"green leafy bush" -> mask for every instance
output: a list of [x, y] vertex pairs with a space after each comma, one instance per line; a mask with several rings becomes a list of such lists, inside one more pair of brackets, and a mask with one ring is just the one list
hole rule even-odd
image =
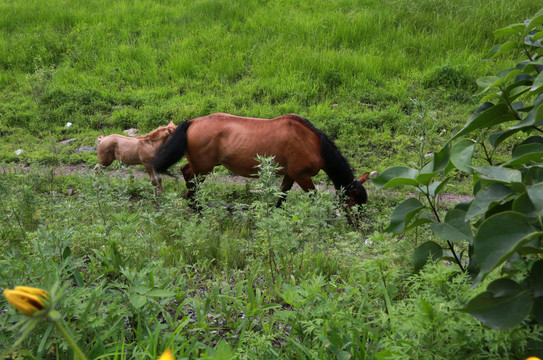
[[[543, 251], [543, 165], [543, 137], [539, 135], [543, 130], [543, 44], [543, 10], [528, 20], [495, 31], [496, 38], [506, 38], [507, 41], [491, 49], [488, 60], [515, 50], [528, 58], [512, 68], [501, 70], [494, 76], [488, 76], [477, 80], [482, 103], [468, 121], [428, 163], [421, 163], [418, 168], [399, 166], [386, 169], [373, 183], [380, 189], [398, 186], [413, 186], [423, 199], [410, 198], [398, 205], [392, 215], [388, 231], [399, 234], [428, 225], [433, 234], [447, 243], [447, 252], [435, 241], [427, 241], [415, 250], [414, 265], [417, 271], [430, 259], [444, 258], [455, 262], [461, 271], [471, 273], [477, 284], [497, 268], [510, 276], [492, 281], [485, 292], [471, 299], [463, 309], [495, 329], [510, 329], [521, 323], [529, 315], [529, 320], [543, 325], [543, 283], [542, 278], [543, 262], [540, 258]], [[458, 204], [444, 215], [438, 205], [438, 199], [450, 180], [454, 170], [466, 173], [473, 177], [474, 200]], [[510, 156], [503, 158], [510, 151]]]

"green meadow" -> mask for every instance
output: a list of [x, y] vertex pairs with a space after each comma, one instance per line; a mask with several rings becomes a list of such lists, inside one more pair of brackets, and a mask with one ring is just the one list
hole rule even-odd
[[[494, 43], [493, 30], [535, 14], [539, 4], [534, 1], [490, 1], [476, 5], [467, 1], [321, 1], [313, 2], [277, 1], [115, 1], [62, 2], [45, 0], [20, 2], [3, 1], [0, 6], [3, 15], [0, 21], [0, 133], [0, 160], [11, 162], [47, 162], [51, 158], [45, 150], [52, 142], [77, 137], [73, 147], [59, 149], [64, 163], [93, 162], [90, 158], [70, 155], [74, 147], [94, 144], [95, 135], [115, 133], [132, 126], [146, 132], [165, 124], [217, 112], [269, 118], [288, 113], [297, 113], [307, 118], [336, 141], [357, 169], [378, 170], [409, 159], [409, 151], [415, 144], [409, 130], [420, 114], [412, 100], [423, 103], [424, 111], [436, 119], [435, 135], [462, 125], [478, 101], [474, 96], [476, 78], [492, 73], [499, 64], [481, 61]], [[24, 153], [19, 157], [8, 151], [10, 146], [24, 149]], [[67, 121], [75, 125], [65, 128]]]
[[[438, 150], [464, 125], [480, 102], [476, 80], [516, 63], [521, 58], [511, 54], [483, 62], [495, 42], [494, 30], [531, 18], [542, 6], [538, 1], [388, 0], [268, 1], [264, 0], [120, 1], [0, 0], [0, 206], [0, 289], [30, 286], [50, 291], [49, 306], [32, 317], [21, 314], [0, 296], [0, 357], [11, 359], [83, 359], [59, 328], [61, 322], [87, 359], [157, 359], [168, 347], [177, 359], [523, 359], [543, 352], [543, 327], [529, 320], [509, 330], [493, 330], [460, 309], [497, 277], [493, 274], [475, 288], [467, 273], [460, 273], [451, 261], [437, 261], [415, 271], [412, 260], [415, 247], [436, 236], [427, 229], [396, 237], [385, 231], [395, 206], [411, 194], [406, 191], [379, 191], [368, 181], [369, 203], [348, 213], [333, 192], [290, 192], [283, 208], [275, 208], [279, 181], [273, 175], [273, 164], [263, 163], [260, 179], [231, 182], [228, 171], [220, 169], [198, 187], [198, 213], [184, 200], [185, 184], [177, 179], [164, 179], [165, 193], [155, 199], [148, 177], [140, 175], [143, 168], [116, 164], [101, 172], [91, 171], [97, 161], [95, 152], [78, 152], [81, 146], [95, 146], [96, 137], [135, 127], [143, 134], [159, 126], [217, 112], [253, 117], [271, 118], [292, 112], [303, 116], [333, 139], [358, 175], [369, 170], [381, 172], [390, 166], [423, 163], [427, 154]], [[471, 194], [471, 179], [458, 172], [448, 186], [453, 195]], [[331, 187], [327, 177], [321, 173], [315, 178], [322, 188]], [[445, 211], [455, 203], [443, 201], [437, 211]], [[459, 257], [468, 257], [467, 244]]]

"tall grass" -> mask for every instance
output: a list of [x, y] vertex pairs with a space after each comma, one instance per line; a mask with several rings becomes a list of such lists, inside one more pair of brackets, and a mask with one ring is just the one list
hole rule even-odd
[[[182, 2], [116, 1], [65, 2], [58, 0], [17, 2], [1, 0], [0, 39], [0, 128], [5, 134], [20, 126], [38, 136], [51, 131], [55, 133], [69, 120], [77, 125], [76, 136], [117, 131], [126, 126], [138, 126], [145, 131], [171, 120], [175, 121], [219, 111], [251, 116], [272, 117], [288, 112], [300, 113], [340, 140], [340, 146], [351, 146], [352, 123], [356, 123], [354, 136], [365, 136], [369, 133], [396, 132], [401, 119], [409, 116], [410, 97], [434, 104], [444, 118], [462, 118], [472, 109], [471, 88], [445, 88], [442, 92], [437, 85], [423, 86], [422, 81], [444, 66], [458, 66], [471, 84], [479, 76], [488, 74], [490, 68], [480, 60], [493, 43], [491, 31], [535, 12], [539, 5], [530, 0], [515, 1], [494, 0], [483, 3], [455, 0], [437, 3], [433, 1], [318, 1], [309, 3], [296, 1], [207, 1]], [[390, 108], [396, 108], [399, 120], [377, 129], [375, 123], [386, 123]], [[367, 123], [368, 113], [376, 120]], [[355, 163], [362, 163], [362, 158], [354, 157]], [[0, 146], [6, 149], [9, 145], [2, 141]]]

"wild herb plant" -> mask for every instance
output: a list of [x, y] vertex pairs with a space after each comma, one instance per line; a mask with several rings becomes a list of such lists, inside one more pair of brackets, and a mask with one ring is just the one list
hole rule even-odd
[[[468, 121], [421, 170], [400, 166], [387, 169], [373, 182], [379, 189], [397, 186], [413, 186], [428, 199], [425, 204], [414, 198], [407, 199], [394, 209], [388, 231], [399, 234], [429, 224], [433, 233], [448, 244], [449, 254], [436, 241], [427, 241], [415, 250], [414, 263], [416, 269], [420, 269], [430, 259], [446, 258], [454, 261], [460, 270], [472, 274], [477, 285], [493, 271], [500, 268], [505, 276], [492, 282], [485, 292], [471, 299], [463, 309], [495, 329], [510, 329], [522, 323], [527, 327], [533, 321], [543, 326], [543, 283], [540, 275], [543, 268], [543, 261], [539, 260], [543, 249], [541, 242], [543, 231], [542, 213], [543, 201], [541, 197], [543, 180], [541, 166], [543, 159], [543, 146], [541, 110], [543, 76], [540, 58], [543, 47], [540, 40], [543, 36], [543, 11], [539, 11], [535, 16], [521, 23], [511, 25], [494, 32], [497, 39], [505, 38], [506, 42], [492, 47], [488, 59], [515, 51], [527, 58], [514, 67], [499, 71], [496, 75], [480, 78], [477, 82], [483, 102]], [[439, 213], [434, 205], [436, 199], [444, 190], [454, 168], [473, 177], [475, 198], [467, 203], [458, 204], [444, 215]], [[497, 160], [495, 155], [501, 152], [512, 152], [504, 161]], [[446, 177], [439, 181], [441, 174]]]
[[379, 313], [372, 324], [377, 328], [386, 329], [380, 343], [383, 348], [376, 358], [399, 359], [409, 357], [425, 359], [477, 359], [516, 358], [523, 359], [531, 355], [536, 355], [543, 335], [543, 329], [539, 326], [532, 324], [507, 330], [494, 331], [467, 313], [457, 311], [469, 299], [482, 290], [471, 288], [472, 283], [469, 274], [460, 274], [454, 266], [443, 266], [439, 261], [428, 263], [424, 270], [406, 279], [403, 290], [405, 301], [392, 301], [387, 314]]
[[[209, 201], [198, 215], [181, 198], [186, 186], [173, 180], [165, 184], [167, 191], [157, 204], [152, 196], [130, 197], [119, 180], [109, 176], [100, 177], [101, 194], [112, 194], [101, 198], [109, 232], [105, 239], [96, 199], [96, 180], [80, 174], [58, 176], [55, 181], [56, 190], [67, 184], [75, 188], [78, 196], [34, 192], [36, 230], [28, 229], [26, 243], [16, 242], [0, 255], [0, 273], [6, 287], [43, 284], [46, 289], [58, 281], [68, 285], [57, 305], [73, 335], [87, 357], [156, 359], [167, 346], [179, 357], [193, 358], [223, 354], [240, 358], [337, 358], [349, 355], [353, 358], [375, 358], [379, 352], [388, 350], [398, 358], [413, 350], [423, 355], [433, 341], [472, 340], [461, 344], [493, 354], [517, 354], [540, 335], [537, 328], [519, 329], [495, 337], [472, 317], [454, 311], [460, 301], [453, 290], [447, 288], [447, 276], [432, 268], [420, 272], [421, 281], [409, 278], [407, 252], [411, 245], [380, 236], [371, 245], [365, 243], [366, 236], [349, 227], [345, 218], [336, 215], [334, 195], [321, 191], [310, 195], [293, 189], [281, 209], [276, 209], [272, 198], [268, 209], [259, 203], [258, 213], [248, 210], [263, 199], [251, 181], [246, 185], [224, 185], [211, 178], [201, 184]], [[10, 327], [20, 319], [0, 297], [0, 339], [4, 356], [20, 354], [59, 359], [72, 357], [69, 346], [51, 323], [40, 321], [20, 347], [12, 347], [19, 335]], [[369, 214], [381, 214], [374, 227], [366, 224], [369, 233], [381, 233], [385, 212], [381, 213], [383, 205], [388, 209], [395, 199], [367, 204]], [[8, 187], [16, 190], [7, 194], [7, 200], [17, 199], [20, 189], [12, 186], [33, 177], [37, 184], [40, 174], [1, 177]], [[427, 321], [422, 305], [422, 298], [433, 307], [436, 319], [451, 318], [443, 327]], [[269, 210], [277, 224], [262, 223], [258, 228], [255, 221]], [[274, 253], [274, 283], [270, 274], [268, 236]], [[232, 193], [244, 193], [246, 203], [231, 203]], [[467, 299], [469, 283], [454, 287]], [[428, 331], [434, 329], [454, 328], [457, 335]], [[454, 354], [443, 347], [434, 346], [436, 354]], [[445, 290], [452, 302], [442, 306]], [[413, 340], [412, 329], [421, 329], [418, 336]], [[412, 341], [394, 342], [399, 336]], [[145, 177], [133, 180], [145, 185]], [[461, 319], [458, 326], [451, 325], [457, 319]], [[485, 348], [491, 342], [494, 349]]]

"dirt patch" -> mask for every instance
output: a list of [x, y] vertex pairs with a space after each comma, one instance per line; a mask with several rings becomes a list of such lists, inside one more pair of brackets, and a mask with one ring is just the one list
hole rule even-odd
[[[38, 171], [41, 173], [47, 173], [53, 170], [55, 176], [82, 174], [89, 174], [94, 173], [94, 169], [84, 165], [41, 166], [29, 166], [17, 164], [8, 166], [0, 167], [0, 174], [19, 173], [29, 173], [33, 171]], [[148, 175], [142, 166], [135, 166], [129, 167], [124, 165], [120, 167], [107, 168], [100, 170], [112, 177], [121, 177], [123, 178], [133, 176], [139, 179], [149, 179]], [[234, 175], [218, 174], [213, 174], [209, 176], [215, 181], [225, 184], [234, 184], [243, 185], [257, 181], [256, 179], [243, 177]], [[439, 202], [447, 204], [454, 204], [472, 200], [473, 196], [448, 193], [440, 195]], [[314, 184], [318, 190], [331, 192], [335, 191], [334, 187], [328, 184]], [[178, 181], [185, 182], [181, 174], [175, 174]], [[295, 183], [292, 190], [301, 190], [301, 188]], [[414, 194], [407, 194], [408, 197], [417, 196]], [[367, 189], [371, 195], [373, 189]]]
[[438, 199], [442, 202], [449, 204], [457, 204], [455, 203], [465, 202], [473, 200], [474, 197], [470, 195], [460, 195], [447, 193], [445, 194], [441, 194]]

